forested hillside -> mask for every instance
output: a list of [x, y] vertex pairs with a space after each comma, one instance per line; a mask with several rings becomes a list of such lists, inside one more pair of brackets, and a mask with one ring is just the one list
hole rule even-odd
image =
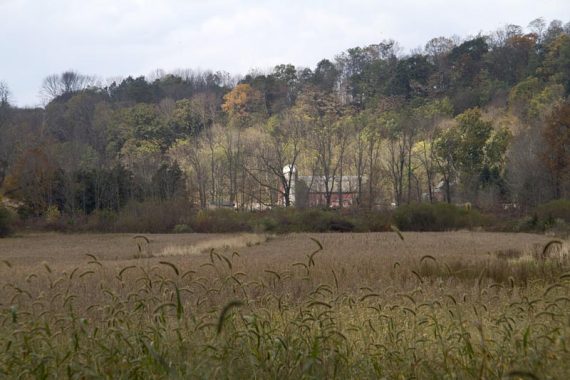
[[126, 79], [103, 85], [89, 76], [72, 71], [47, 77], [40, 89], [47, 102], [44, 108], [24, 109], [11, 106], [9, 88], [1, 86], [0, 117], [0, 195], [20, 203], [22, 217], [51, 214], [88, 215], [95, 212], [118, 211], [131, 202], [163, 201], [188, 199], [196, 208], [232, 204], [244, 209], [289, 204], [291, 182], [282, 170], [285, 165], [294, 165], [299, 175], [322, 177], [328, 204], [345, 176], [357, 177], [354, 208], [379, 208], [415, 202], [469, 202], [478, 207], [491, 210], [514, 204], [523, 210], [551, 200], [570, 197], [570, 24], [537, 19], [524, 28], [512, 24], [489, 34], [461, 38], [434, 37], [420, 50], [404, 53], [396, 41], [386, 40], [374, 45], [351, 48], [331, 59], [323, 59], [313, 69], [280, 64], [267, 72], [252, 72], [241, 79], [217, 72], [180, 71]]

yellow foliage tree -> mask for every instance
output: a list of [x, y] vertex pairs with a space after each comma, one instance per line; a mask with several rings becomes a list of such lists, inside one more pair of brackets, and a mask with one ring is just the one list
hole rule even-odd
[[248, 118], [250, 116], [254, 113], [259, 112], [263, 113], [264, 107], [263, 97], [261, 92], [247, 84], [239, 84], [231, 91], [224, 96], [224, 102], [222, 106], [223, 111], [227, 113], [231, 118], [242, 119]]

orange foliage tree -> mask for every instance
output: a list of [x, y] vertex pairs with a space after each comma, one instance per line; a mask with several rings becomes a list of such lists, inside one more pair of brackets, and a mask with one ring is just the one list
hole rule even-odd
[[253, 113], [258, 112], [263, 112], [264, 108], [264, 101], [261, 92], [247, 84], [239, 84], [231, 91], [224, 96], [224, 101], [222, 108], [231, 118], [244, 119], [248, 117]]

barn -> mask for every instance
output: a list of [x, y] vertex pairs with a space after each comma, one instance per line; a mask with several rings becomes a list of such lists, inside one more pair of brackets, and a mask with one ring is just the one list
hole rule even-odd
[[[290, 199], [293, 206], [301, 208], [312, 207], [326, 207], [327, 203], [327, 195], [330, 195], [330, 208], [350, 207], [357, 204], [358, 198], [359, 177], [350, 175], [341, 177], [339, 176], [328, 178], [324, 176], [299, 176], [295, 167], [286, 166], [283, 173], [290, 179], [291, 187], [291, 194]], [[361, 177], [361, 186], [367, 182], [367, 177]], [[285, 206], [285, 200], [283, 196], [279, 202], [281, 206]]]

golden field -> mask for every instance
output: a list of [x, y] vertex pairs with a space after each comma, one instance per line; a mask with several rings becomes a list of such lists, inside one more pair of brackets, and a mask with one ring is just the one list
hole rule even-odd
[[0, 240], [0, 340], [0, 373], [3, 377], [50, 378], [390, 378], [564, 378], [570, 371], [570, 299], [568, 295], [570, 271], [566, 242], [548, 244], [552, 239], [538, 235], [460, 231], [441, 233], [296, 234], [272, 236], [253, 234], [182, 234], [162, 235], [106, 234], [28, 234]]

